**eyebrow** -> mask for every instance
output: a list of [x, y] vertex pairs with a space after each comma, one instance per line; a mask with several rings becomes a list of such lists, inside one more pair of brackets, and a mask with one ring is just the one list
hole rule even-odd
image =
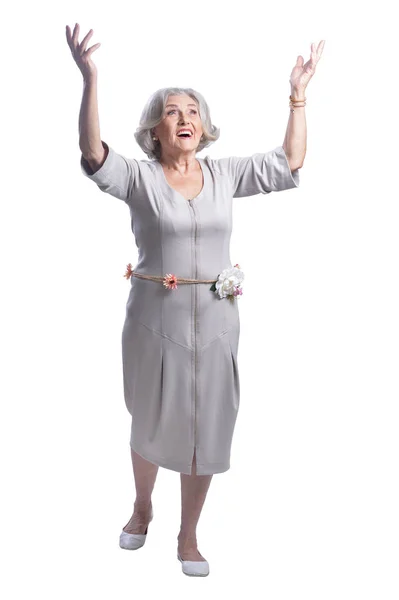
[[[167, 108], [168, 106], [177, 107], [179, 106], [176, 104], [169, 104], [164, 107]], [[197, 107], [196, 104], [189, 104], [186, 106], [192, 106]]]

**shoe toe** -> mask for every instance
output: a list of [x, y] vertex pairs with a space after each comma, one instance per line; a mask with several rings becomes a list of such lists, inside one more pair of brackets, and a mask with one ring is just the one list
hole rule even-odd
[[182, 563], [182, 570], [184, 574], [191, 576], [207, 576], [209, 573], [209, 563], [206, 561], [183, 561], [178, 552], [177, 556], [178, 560]]
[[122, 531], [120, 535], [119, 544], [121, 548], [125, 549], [134, 550], [142, 547], [145, 543], [147, 535], [145, 534], [130, 534], [124, 531]]

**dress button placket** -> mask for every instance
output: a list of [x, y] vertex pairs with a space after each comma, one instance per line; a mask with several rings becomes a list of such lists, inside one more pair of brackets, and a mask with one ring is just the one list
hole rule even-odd
[[[195, 302], [194, 303], [194, 421], [193, 425], [194, 431], [194, 447], [193, 456], [196, 449], [197, 444], [196, 433], [196, 421], [197, 387], [197, 318], [197, 292], [198, 294], [197, 284], [193, 284], [193, 289]], [[195, 222], [194, 239], [195, 265], [195, 271], [194, 278], [197, 279], [198, 277], [197, 258], [197, 222], [196, 215], [193, 203], [194, 199], [188, 200], [189, 205], [192, 210]]]

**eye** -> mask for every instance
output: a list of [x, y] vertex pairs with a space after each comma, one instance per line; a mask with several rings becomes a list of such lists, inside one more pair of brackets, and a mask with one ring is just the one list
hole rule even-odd
[[[173, 109], [169, 111], [168, 110], [167, 115], [169, 115], [174, 112], [176, 112], [176, 109]], [[197, 110], [193, 109], [191, 109], [191, 112], [195, 112], [193, 113], [197, 114]]]

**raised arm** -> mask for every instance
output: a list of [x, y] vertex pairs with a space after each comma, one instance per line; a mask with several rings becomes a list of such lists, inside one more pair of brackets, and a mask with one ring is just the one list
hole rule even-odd
[[101, 43], [96, 44], [86, 50], [87, 43], [93, 32], [91, 29], [79, 45], [78, 39], [79, 33], [79, 26], [76, 22], [72, 35], [70, 28], [66, 25], [66, 36], [73, 57], [83, 76], [83, 94], [79, 118], [79, 144], [81, 152], [81, 169], [84, 175], [95, 182], [102, 191], [118, 198], [129, 204], [135, 188], [139, 183], [139, 163], [134, 159], [129, 159], [113, 150], [108, 144], [101, 139], [99, 121], [97, 90], [97, 69], [91, 58], [91, 54]]
[[97, 75], [93, 76], [84, 80], [83, 94], [79, 116], [79, 146], [83, 157], [88, 163], [94, 174], [103, 165], [108, 154], [107, 149], [103, 147], [101, 139], [99, 121], [97, 86]]
[[80, 29], [79, 23], [76, 23], [72, 33], [68, 24], [66, 27], [66, 38], [74, 60], [82, 74], [84, 85], [83, 95], [79, 117], [79, 145], [83, 156], [88, 162], [93, 171], [98, 170], [103, 163], [107, 155], [107, 151], [103, 147], [100, 135], [97, 92], [97, 68], [91, 58], [92, 53], [102, 44], [98, 43], [86, 50], [88, 42], [93, 33], [92, 28], [86, 35], [80, 44], [78, 40]]
[[290, 100], [290, 113], [284, 141], [282, 146], [287, 157], [291, 170], [302, 168], [306, 153], [307, 131], [305, 111], [306, 101], [305, 91], [310, 80], [313, 76], [315, 72], [317, 64], [321, 57], [324, 48], [325, 40], [322, 40], [317, 47], [315, 43], [311, 43], [311, 55], [309, 60], [305, 64], [303, 56], [299, 55], [290, 76], [291, 91]]

